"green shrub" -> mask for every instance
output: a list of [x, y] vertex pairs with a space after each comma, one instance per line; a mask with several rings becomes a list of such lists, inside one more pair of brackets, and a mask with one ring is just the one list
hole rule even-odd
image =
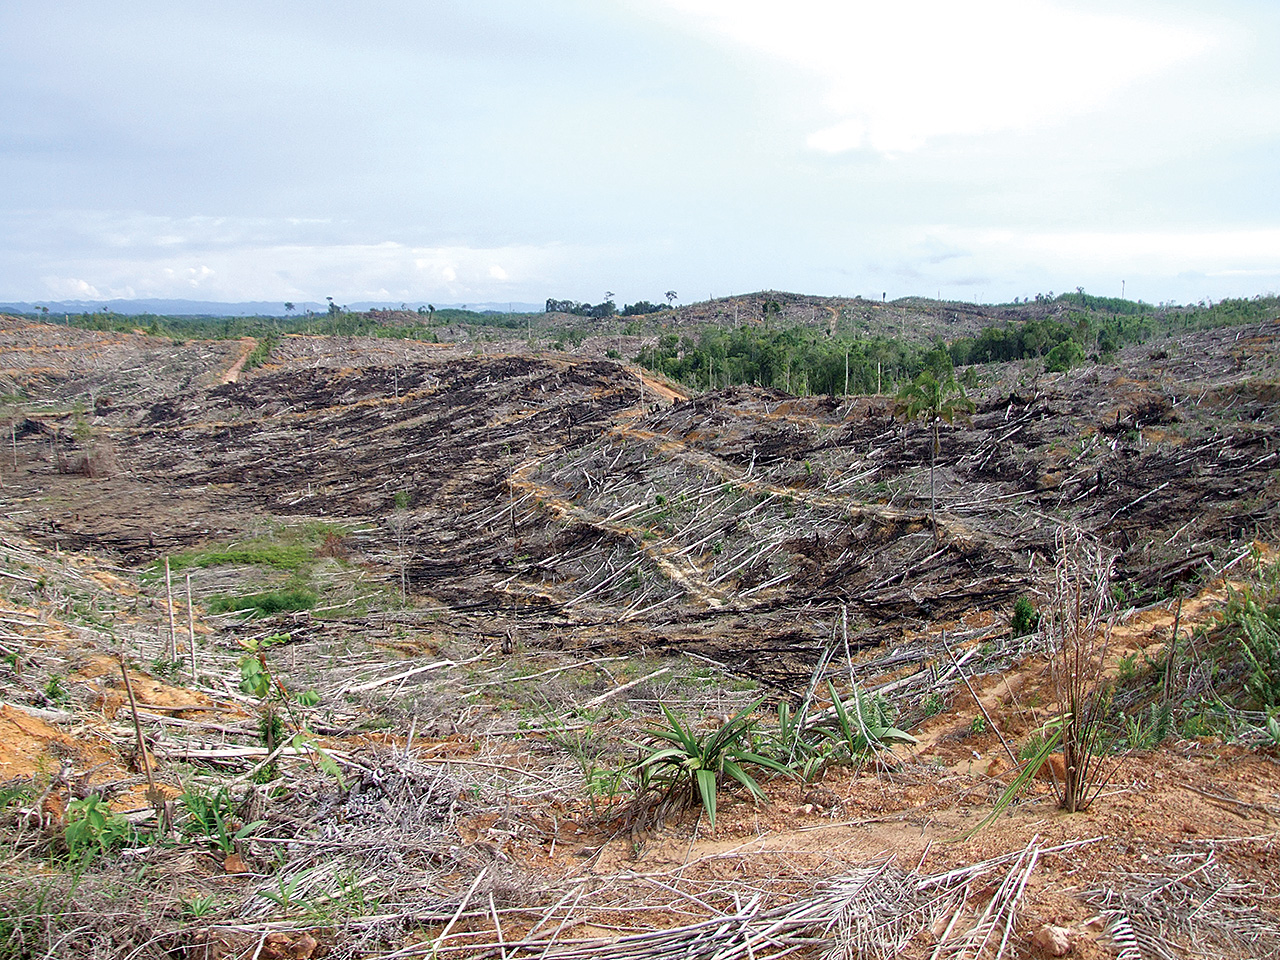
[[1084, 353], [1080, 345], [1073, 340], [1066, 340], [1052, 348], [1046, 356], [1046, 371], [1050, 373], [1065, 372], [1084, 360]]
[[1124, 684], [1130, 682], [1136, 679], [1138, 675], [1137, 662], [1137, 654], [1132, 652], [1121, 657], [1117, 665], [1117, 683]]
[[249, 371], [267, 362], [272, 352], [279, 343], [279, 337], [274, 334], [267, 334], [259, 337], [257, 345], [247, 357], [243, 369]]
[[267, 821], [259, 820], [236, 828], [234, 820], [234, 806], [229, 792], [226, 787], [220, 787], [214, 794], [191, 786], [178, 798], [189, 814], [189, 818], [182, 831], [188, 836], [208, 838], [217, 850], [226, 855], [234, 852], [236, 843], [264, 825]]
[[1172, 716], [1172, 704], [1151, 702], [1146, 712], [1138, 711], [1131, 715], [1123, 715], [1124, 726], [1123, 741], [1127, 749], [1148, 750], [1157, 746], [1167, 738], [1173, 729]]
[[63, 677], [58, 674], [52, 674], [42, 689], [43, 696], [51, 703], [55, 705], [63, 705], [68, 702], [70, 695], [63, 681]]
[[[322, 547], [341, 541], [350, 531], [340, 524], [316, 520], [295, 525], [278, 527], [269, 535], [242, 542], [173, 554], [169, 557], [171, 571], [226, 565], [262, 566], [280, 570], [297, 571], [313, 561]], [[150, 576], [163, 576], [164, 564], [161, 560], [151, 565]]]
[[[1018, 758], [1022, 761], [1029, 761], [1043, 752], [1046, 741], [1049, 737], [1044, 727], [1031, 733], [1027, 739], [1020, 747], [1018, 751]], [[1055, 748], [1058, 743], [1055, 739]]]
[[58, 948], [51, 943], [62, 933], [67, 908], [65, 891], [57, 888], [53, 879], [38, 881], [5, 877], [11, 881], [4, 885], [4, 900], [0, 910], [0, 959], [5, 960], [32, 960], [53, 955]]
[[1019, 596], [1014, 605], [1011, 623], [1012, 634], [1014, 638], [1019, 638], [1035, 632], [1039, 625], [1039, 614], [1030, 599], [1025, 596]]
[[66, 816], [67, 823], [64, 833], [70, 859], [74, 861], [91, 859], [122, 844], [129, 835], [131, 828], [127, 818], [113, 812], [106, 803], [95, 795], [82, 800], [74, 800], [68, 804]]
[[1246, 594], [1238, 603], [1229, 604], [1228, 617], [1235, 621], [1237, 647], [1245, 666], [1244, 689], [1248, 697], [1264, 711], [1280, 706], [1280, 603], [1264, 607]]
[[0, 784], [0, 812], [15, 802], [30, 803], [38, 794], [34, 779], [23, 780], [15, 779]]
[[275, 613], [310, 609], [318, 603], [318, 596], [314, 591], [303, 587], [287, 587], [281, 589], [238, 597], [218, 596], [211, 599], [208, 605], [209, 612], [213, 614], [236, 611], [255, 612], [259, 615], [270, 615]]
[[834, 747], [827, 739], [815, 733], [811, 727], [807, 699], [797, 711], [785, 700], [779, 702], [777, 709], [778, 721], [777, 727], [753, 741], [753, 751], [769, 757], [799, 774], [804, 782], [808, 783], [814, 780], [835, 757]]

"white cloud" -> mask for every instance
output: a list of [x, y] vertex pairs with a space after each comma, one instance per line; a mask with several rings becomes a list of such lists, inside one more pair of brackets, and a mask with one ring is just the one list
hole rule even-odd
[[906, 282], [904, 292], [1001, 299], [1072, 289], [1081, 284], [1090, 292], [1120, 296], [1122, 288], [1131, 299], [1194, 301], [1205, 297], [1246, 296], [1280, 287], [1280, 229], [1250, 229], [1139, 231], [1054, 231], [1030, 229], [978, 229], [949, 225], [885, 231], [865, 253], [867, 264], [890, 284]]
[[668, 5], [739, 44], [817, 75], [826, 89], [825, 104], [834, 121], [808, 136], [809, 147], [831, 153], [868, 147], [887, 153], [913, 151], [933, 138], [1032, 128], [1098, 107], [1126, 85], [1156, 75], [1211, 48], [1216, 40], [1203, 29], [1112, 13], [1100, 13], [1041, 0], [896, 0], [794, 0], [784, 5], [771, 0], [663, 0]]
[[1205, 231], [1126, 231], [1018, 232], [1005, 230], [981, 231], [943, 229], [937, 233], [958, 245], [993, 251], [1017, 252], [1065, 261], [1082, 270], [1101, 268], [1115, 269], [1181, 271], [1189, 270], [1222, 272], [1239, 270], [1280, 272], [1280, 229], [1252, 229]]
[[103, 295], [97, 287], [85, 280], [78, 278], [51, 276], [46, 276], [41, 279], [50, 294], [50, 299], [102, 299]]
[[[57, 299], [99, 299], [119, 297], [188, 297], [197, 290], [200, 299], [221, 300], [273, 299], [318, 300], [330, 294], [343, 303], [357, 300], [444, 299], [477, 300], [488, 299], [502, 283], [502, 296], [541, 300], [558, 267], [582, 256], [559, 246], [427, 247], [389, 241], [368, 244], [263, 242], [227, 243], [204, 241], [186, 244], [184, 251], [157, 249], [141, 237], [133, 245], [62, 260], [39, 279], [46, 298]], [[511, 276], [523, 278], [513, 288]]]

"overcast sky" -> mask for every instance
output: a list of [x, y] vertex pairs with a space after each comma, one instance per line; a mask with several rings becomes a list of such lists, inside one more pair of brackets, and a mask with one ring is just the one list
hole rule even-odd
[[762, 289], [874, 297], [916, 295], [995, 301], [1080, 287], [1094, 293], [1179, 302], [1280, 291], [1280, 3], [994, 0], [430, 0], [2, 1], [0, 13], [0, 299], [167, 297], [214, 300], [538, 301], [555, 298], [655, 300], [671, 288], [685, 301]]

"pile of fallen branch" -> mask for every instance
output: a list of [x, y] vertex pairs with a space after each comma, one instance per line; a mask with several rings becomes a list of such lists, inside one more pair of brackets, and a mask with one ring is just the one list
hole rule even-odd
[[[1035, 838], [1024, 849], [974, 865], [934, 874], [900, 870], [891, 860], [878, 861], [813, 886], [807, 895], [777, 905], [761, 893], [732, 892], [731, 905], [724, 909], [643, 874], [582, 878], [548, 908], [500, 906], [504, 898], [494, 894], [501, 882], [498, 864], [481, 867], [453, 909], [354, 918], [336, 932], [330, 957], [355, 955], [354, 942], [370, 947], [370, 930], [411, 942], [381, 956], [386, 960], [419, 957], [504, 957], [508, 960], [653, 960], [675, 956], [697, 960], [771, 960], [792, 955], [843, 960], [890, 960], [909, 948], [931, 951], [932, 960], [1001, 960], [1021, 939], [1018, 927], [1020, 905], [1040, 855], [1080, 844], [1043, 848]], [[679, 926], [657, 927], [616, 937], [569, 937], [575, 927], [610, 927], [609, 908], [592, 895], [622, 882], [632, 886], [627, 912], [643, 914], [647, 905], [635, 899], [635, 883], [653, 880], [651, 885], [699, 907], [695, 920]], [[266, 938], [269, 934], [304, 933], [305, 925], [277, 922], [209, 927], [205, 937]]]
[[[1274, 918], [1280, 895], [1272, 884], [1237, 879], [1219, 857], [1213, 843], [1190, 845], [1163, 857], [1148, 857], [1152, 867], [1150, 872], [1111, 874], [1105, 882], [1086, 892], [1085, 897], [1098, 908], [1121, 960], [1144, 958], [1179, 960], [1186, 956], [1222, 960], [1244, 956], [1257, 957], [1280, 956], [1280, 923]], [[1272, 846], [1275, 837], [1242, 838], [1238, 843]]]

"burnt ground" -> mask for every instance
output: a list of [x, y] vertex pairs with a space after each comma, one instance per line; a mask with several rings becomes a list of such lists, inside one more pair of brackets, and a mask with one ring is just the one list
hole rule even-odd
[[[349, 524], [351, 548], [397, 582], [402, 563], [411, 595], [454, 614], [499, 617], [538, 642], [547, 635], [587, 650], [691, 649], [733, 668], [789, 687], [807, 678], [817, 653], [839, 629], [855, 648], [897, 643], [928, 624], [956, 621], [972, 610], [1004, 609], [1020, 594], [1034, 592], [1061, 523], [1078, 525], [1117, 551], [1117, 592], [1136, 603], [1160, 599], [1234, 559], [1253, 539], [1269, 537], [1277, 518], [1277, 324], [1206, 332], [1128, 350], [1117, 363], [1049, 377], [1010, 367], [979, 369], [972, 421], [942, 430], [936, 480], [939, 541], [929, 526], [929, 433], [895, 418], [889, 397], [801, 398], [744, 386], [671, 403], [615, 362], [558, 356], [459, 356], [433, 345], [388, 348], [376, 340], [315, 344], [316, 338], [289, 338], [272, 365], [215, 386], [225, 348], [186, 346], [207, 361], [186, 373], [184, 390], [168, 380], [131, 392], [118, 371], [152, 363], [155, 344], [132, 356], [111, 336], [75, 333], [80, 351], [111, 385], [110, 402], [86, 413], [50, 413], [29, 402], [16, 428], [17, 473], [5, 474], [7, 501], [24, 529], [67, 547], [108, 551], [130, 566], [185, 548], [242, 537], [267, 518], [324, 518]], [[66, 402], [85, 388], [83, 369], [69, 370], [56, 390], [57, 369], [25, 350], [0, 355], [6, 377]], [[94, 449], [114, 463], [94, 478], [81, 473]], [[387, 365], [386, 349], [406, 350]]]
[[[703, 716], [746, 704], [732, 684], [795, 698], [819, 676], [849, 676], [895, 699], [901, 724], [922, 736], [921, 760], [884, 770], [832, 774], [819, 797], [800, 787], [769, 787], [781, 805], [767, 814], [726, 796], [725, 826], [698, 847], [695, 893], [726, 908], [720, 857], [737, 871], [740, 845], [776, 832], [768, 873], [789, 891], [890, 850], [923, 865], [933, 842], [970, 826], [1003, 787], [999, 741], [978, 729], [975, 696], [1018, 737], [1042, 720], [1042, 662], [1008, 634], [1009, 607], [1020, 594], [1042, 600], [1060, 526], [1075, 525], [1118, 555], [1111, 593], [1146, 626], [1125, 648], [1136, 657], [1160, 648], [1175, 617], [1162, 600], [1213, 591], [1259, 541], [1275, 543], [1280, 494], [1280, 322], [1199, 333], [1123, 351], [1117, 362], [1047, 377], [1019, 364], [974, 369], [972, 420], [943, 429], [936, 470], [937, 538], [930, 525], [929, 438], [922, 426], [901, 423], [888, 397], [802, 398], [745, 386], [691, 398], [610, 360], [356, 339], [286, 338], [265, 365], [224, 384], [242, 344], [189, 344], [0, 321], [0, 364], [11, 431], [2, 468], [7, 584], [27, 592], [5, 609], [16, 638], [31, 638], [33, 665], [13, 681], [32, 705], [44, 704], [35, 666], [72, 677], [106, 718], [121, 702], [100, 668], [54, 651], [124, 637], [152, 658], [165, 631], [152, 562], [169, 555], [259, 543], [314, 523], [330, 524], [323, 557], [305, 572], [323, 608], [255, 623], [202, 615], [195, 630], [221, 665], [198, 684], [147, 693], [149, 705], [201, 703], [173, 721], [251, 735], [233, 664], [243, 638], [288, 630], [287, 663], [326, 694], [316, 727], [353, 756], [379, 743], [366, 724], [378, 718], [382, 747], [409, 747], [526, 773], [514, 819], [511, 787], [465, 786], [496, 806], [470, 808], [446, 838], [465, 852], [432, 875], [446, 919], [483, 864], [515, 863], [539, 894], [493, 888], [499, 905], [554, 902], [564, 877], [608, 873], [595, 895], [610, 903], [628, 867], [624, 836], [596, 816], [596, 767], [582, 765], [592, 802], [546, 791], [544, 761], [584, 753], [594, 723], [634, 739], [637, 721], [674, 702]], [[1191, 741], [1177, 752], [1140, 758], [1097, 818], [1063, 821], [1043, 802], [1014, 815], [1014, 827], [934, 854], [948, 867], [1021, 849], [1035, 835], [1100, 844], [1098, 859], [1049, 858], [1052, 879], [1036, 884], [1035, 916], [1085, 930], [1103, 903], [1070, 883], [1103, 882], [1109, 864], [1168, 877], [1203, 854], [1236, 877], [1265, 876], [1274, 828], [1274, 760]], [[197, 605], [298, 580], [303, 573], [231, 562], [190, 568]], [[643, 840], [655, 878], [689, 863], [699, 826]], [[686, 669], [672, 688], [652, 678], [675, 662], [700, 665], [728, 687], [704, 694]], [[405, 658], [441, 658], [442, 688], [392, 675]], [[1143, 807], [1164, 780], [1213, 785], [1210, 794], [1158, 794], [1173, 820]], [[166, 762], [196, 762], [161, 716], [153, 740]], [[968, 701], [939, 638], [944, 629], [977, 689]], [[113, 577], [108, 597], [48, 586], [59, 569], [83, 592]], [[541, 680], [534, 721], [518, 692], [524, 674]], [[82, 749], [52, 726], [35, 739], [63, 750]], [[295, 799], [320, 803], [322, 790], [297, 783]], [[98, 731], [105, 742], [129, 744], [119, 724]], [[75, 614], [88, 627], [44, 629]], [[646, 928], [652, 920], [632, 915], [621, 928]], [[1100, 955], [1090, 933], [1080, 955]], [[16, 729], [37, 722], [5, 713]]]

